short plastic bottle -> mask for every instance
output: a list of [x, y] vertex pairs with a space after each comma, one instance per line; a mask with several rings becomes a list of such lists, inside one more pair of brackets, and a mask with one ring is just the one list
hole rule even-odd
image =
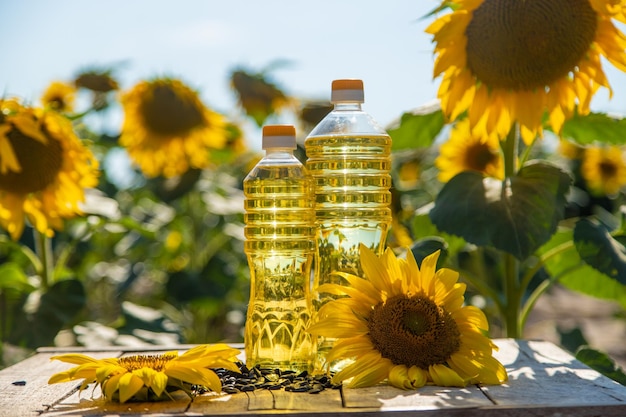
[[275, 369], [312, 372], [314, 363], [316, 345], [311, 335], [306, 331], [312, 317], [310, 288], [312, 267], [315, 251], [315, 228], [311, 178], [302, 164], [293, 154], [296, 145], [295, 128], [290, 125], [269, 125], [263, 127], [262, 147], [267, 153], [244, 179], [245, 211], [244, 217], [245, 249], [250, 270], [250, 297], [246, 319], [244, 341], [247, 367], [258, 365]]
[[[314, 181], [317, 250], [316, 254], [314, 282], [312, 291], [314, 314], [327, 302], [336, 298], [331, 294], [321, 293], [317, 290], [322, 284], [331, 283], [348, 284], [333, 272], [344, 272], [362, 276], [359, 254], [359, 248], [362, 243], [379, 255], [384, 251], [388, 231], [391, 224], [391, 137], [362, 107], [364, 100], [363, 81], [353, 79], [342, 79], [332, 81], [331, 101], [334, 105], [333, 109], [310, 133], [305, 140], [306, 166]], [[324, 366], [324, 357], [335, 341], [321, 338], [318, 342], [318, 352], [317, 367]], [[337, 363], [331, 365], [331, 370], [338, 371], [344, 365]]]

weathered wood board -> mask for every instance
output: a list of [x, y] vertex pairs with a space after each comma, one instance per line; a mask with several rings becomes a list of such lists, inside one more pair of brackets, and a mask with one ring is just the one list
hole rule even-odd
[[120, 404], [105, 402], [101, 397], [99, 390], [90, 388], [79, 394], [77, 390], [79, 383], [47, 385], [50, 376], [71, 366], [57, 361], [50, 361], [50, 357], [63, 351], [80, 351], [99, 358], [141, 353], [153, 354], [166, 350], [185, 350], [191, 346], [159, 347], [141, 350], [120, 347], [98, 350], [44, 348], [33, 356], [13, 366], [0, 371], [0, 416], [34, 416], [51, 417], [85, 415], [90, 416], [154, 415], [159, 416], [229, 416], [279, 414], [316, 417], [345, 415], [355, 413], [361, 416], [469, 416], [626, 416], [626, 388], [585, 366], [559, 347], [547, 342], [504, 339], [496, 339], [496, 343], [501, 349], [494, 354], [505, 366], [509, 374], [509, 383], [499, 386], [469, 386], [465, 388], [449, 388], [429, 386], [413, 391], [404, 391], [382, 384], [374, 387], [355, 389], [327, 389], [317, 394], [287, 392], [282, 390], [259, 390], [231, 395], [210, 393], [198, 396], [192, 400], [182, 393], [176, 395], [174, 401]]

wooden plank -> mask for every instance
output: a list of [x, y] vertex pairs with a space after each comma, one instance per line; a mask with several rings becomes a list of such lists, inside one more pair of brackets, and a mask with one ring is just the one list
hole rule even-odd
[[402, 390], [386, 385], [380, 385], [373, 387], [353, 389], [342, 388], [345, 408], [374, 408], [384, 411], [419, 410], [489, 406], [493, 404], [477, 387], [473, 386], [465, 388], [447, 388], [431, 386], [426, 386], [416, 390]]
[[488, 386], [481, 388], [500, 406], [544, 406], [555, 407], [559, 406], [578, 407], [597, 405], [626, 405], [626, 387], [615, 382], [584, 365], [568, 353], [551, 343], [540, 341], [530, 341], [505, 339], [496, 341], [501, 350], [494, 355], [506, 366], [509, 376], [508, 384], [498, 386]]
[[[23, 361], [4, 369], [0, 373], [0, 416], [37, 416], [62, 399], [72, 394], [80, 384], [79, 382], [62, 383], [49, 385], [48, 380], [54, 374], [70, 368], [74, 365], [50, 360], [52, 353], [39, 353]], [[94, 355], [94, 357], [108, 357], [111, 352], [104, 354]], [[113, 352], [118, 355], [122, 352]]]
[[249, 401], [248, 406], [248, 411], [273, 410], [274, 408], [274, 398], [269, 390], [254, 390], [256, 391], [246, 392]]
[[[232, 395], [208, 393], [197, 397], [192, 401], [183, 393], [176, 393], [176, 400], [153, 403], [131, 403], [121, 404], [105, 402], [98, 389], [87, 389], [79, 396], [77, 389], [80, 381], [62, 384], [48, 385], [47, 381], [52, 374], [67, 369], [72, 365], [48, 359], [61, 351], [50, 348], [42, 349], [38, 354], [0, 372], [0, 416], [53, 417], [85, 415], [168, 415], [173, 416], [198, 415], [240, 416], [245, 415], [288, 414], [294, 417], [333, 417], [356, 413], [360, 416], [380, 416], [382, 412], [392, 412], [395, 417], [414, 416], [417, 411], [420, 417], [441, 416], [487, 417], [496, 416], [516, 417], [527, 416], [626, 416], [626, 388], [590, 369], [560, 348], [549, 342], [505, 339], [496, 339], [496, 343], [501, 349], [494, 354], [508, 369], [510, 380], [503, 386], [467, 387], [462, 389], [428, 386], [412, 391], [399, 390], [386, 385], [357, 389], [325, 390], [317, 394], [262, 390]], [[83, 350], [93, 357], [115, 357], [132, 354], [155, 354], [167, 350], [186, 350], [193, 345], [166, 347], [160, 346], [145, 350], [118, 347], [118, 351], [106, 349], [101, 351]], [[64, 352], [82, 350], [73, 348]]]
[[317, 394], [290, 392], [280, 390], [270, 391], [274, 398], [274, 410], [280, 410], [305, 411], [319, 411], [324, 410], [324, 412], [339, 412], [343, 409], [341, 393], [339, 389], [327, 389]]
[[195, 397], [186, 413], [193, 415], [241, 415], [246, 414], [249, 410], [249, 406], [250, 402], [248, 393], [226, 394], [221, 394], [209, 393]]

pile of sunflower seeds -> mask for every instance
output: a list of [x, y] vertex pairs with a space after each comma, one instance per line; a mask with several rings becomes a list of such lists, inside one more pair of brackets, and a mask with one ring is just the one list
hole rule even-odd
[[215, 369], [214, 370], [222, 382], [222, 391], [232, 394], [242, 392], [248, 392], [260, 389], [277, 390], [281, 389], [291, 392], [300, 392], [314, 394], [319, 393], [326, 389], [337, 389], [342, 386], [331, 383], [331, 375], [309, 375], [307, 371], [299, 372], [288, 370], [282, 371], [278, 369], [256, 366], [250, 369], [244, 364], [240, 362], [237, 364], [240, 370], [240, 373], [221, 368]]

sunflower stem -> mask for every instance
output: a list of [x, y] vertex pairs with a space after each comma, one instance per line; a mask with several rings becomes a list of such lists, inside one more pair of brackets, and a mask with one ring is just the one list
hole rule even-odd
[[561, 277], [566, 275], [571, 272], [582, 267], [584, 263], [580, 263], [572, 266], [562, 271], [561, 273], [554, 276], [541, 282], [530, 295], [524, 304], [521, 312], [520, 321], [520, 326], [522, 330], [525, 325], [529, 315], [540, 296], [544, 294], [551, 286], [559, 281]]
[[567, 241], [555, 247], [548, 251], [542, 256], [538, 259], [537, 264], [528, 270], [524, 275], [521, 281], [520, 290], [524, 294], [532, 279], [543, 267], [550, 258], [559, 254], [573, 247], [574, 244], [573, 241]]
[[52, 249], [51, 240], [45, 234], [34, 229], [35, 246], [36, 252], [40, 260], [40, 269], [38, 272], [41, 279], [42, 289], [47, 292], [52, 282], [51, 274], [53, 270], [52, 253]]
[[508, 134], [501, 146], [503, 151], [504, 157], [505, 181], [509, 178], [515, 175], [517, 171], [517, 157], [519, 142], [519, 131], [516, 123], [511, 129]]
[[[504, 318], [507, 337], [514, 338], [520, 338], [521, 334], [520, 319], [522, 294], [519, 281], [519, 262], [511, 253], [504, 253], [504, 260], [505, 264], [504, 271], [504, 280], [503, 285], [505, 293], [505, 305]], [[512, 127], [502, 145], [503, 155], [504, 153], [505, 184], [503, 184], [503, 190], [507, 187], [511, 177], [515, 176], [517, 172], [517, 157], [520, 137], [519, 132], [519, 127], [516, 122]]]
[[521, 338], [520, 316], [521, 310], [521, 300], [522, 296], [518, 280], [519, 262], [512, 254], [505, 253], [505, 280], [504, 284], [506, 301], [505, 314], [506, 336], [512, 338]]

